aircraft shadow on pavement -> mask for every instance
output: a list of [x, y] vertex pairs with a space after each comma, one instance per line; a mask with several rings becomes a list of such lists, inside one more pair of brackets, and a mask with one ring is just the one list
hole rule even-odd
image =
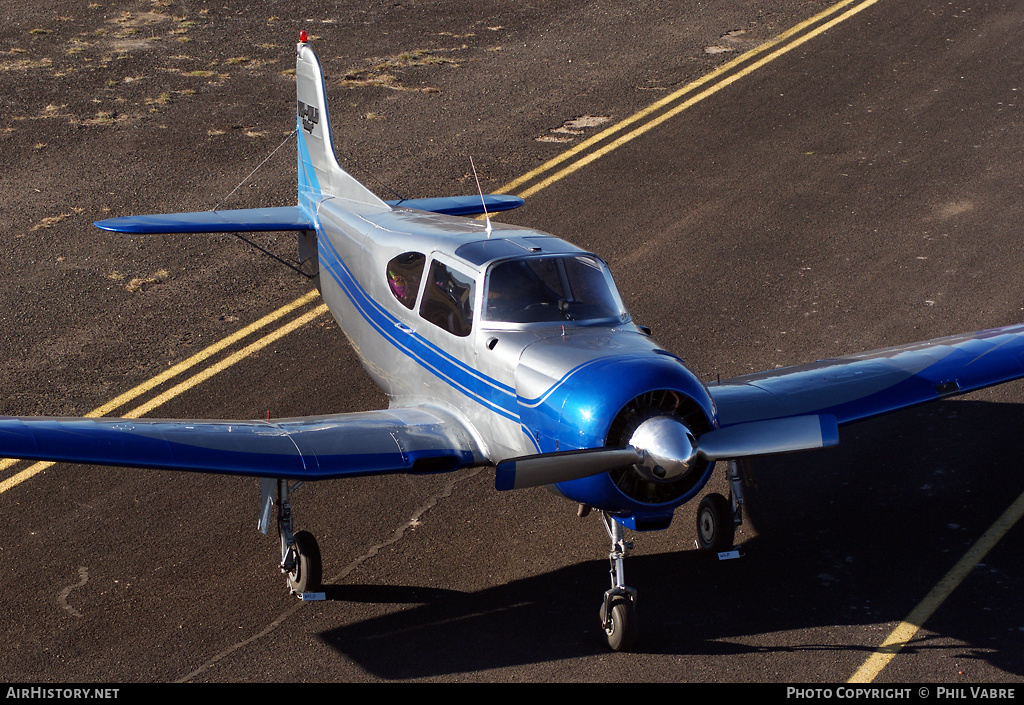
[[[1012, 464], [1024, 424], [1024, 405], [959, 400], [926, 406], [843, 429], [839, 448], [758, 462], [746, 468], [752, 482], [747, 491], [746, 522], [757, 534], [743, 543], [744, 558], [718, 562], [694, 549], [639, 556], [644, 535], [634, 535], [639, 548], [627, 560], [627, 583], [639, 589], [640, 653], [718, 656], [756, 652], [863, 650], [865, 658], [878, 643], [864, 643], [862, 626], [900, 622], [1024, 489], [1024, 470]], [[593, 560], [474, 593], [431, 588], [360, 585], [327, 586], [329, 600], [408, 605], [386, 615], [322, 632], [321, 639], [374, 674], [389, 679], [416, 678], [589, 656], [607, 651], [597, 612], [607, 580], [608, 562]], [[1024, 624], [1024, 608], [1018, 599], [1024, 577], [1012, 567], [1024, 541], [1018, 528], [1007, 535], [932, 617], [904, 653], [951, 647], [963, 662], [979, 659], [1013, 674], [1024, 675], [1020, 625]], [[692, 527], [671, 527], [688, 544]], [[880, 642], [888, 630], [874, 630]]]

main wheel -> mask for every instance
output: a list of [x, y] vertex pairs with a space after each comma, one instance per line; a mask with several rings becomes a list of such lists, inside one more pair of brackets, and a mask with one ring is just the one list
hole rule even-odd
[[611, 622], [604, 626], [608, 622], [604, 604], [601, 608], [601, 620], [609, 647], [615, 651], [630, 651], [636, 642], [637, 636], [636, 610], [632, 601], [625, 597], [620, 596], [612, 599], [611, 604]]
[[294, 546], [296, 553], [296, 565], [293, 571], [288, 573], [288, 586], [295, 593], [315, 592], [320, 589], [322, 578], [322, 566], [320, 550], [317, 542], [313, 535], [305, 531], [299, 531], [294, 536]]
[[709, 553], [715, 554], [732, 548], [735, 535], [735, 526], [733, 521], [732, 510], [729, 500], [720, 494], [712, 493], [704, 497], [699, 506], [697, 514], [697, 541], [700, 549]]

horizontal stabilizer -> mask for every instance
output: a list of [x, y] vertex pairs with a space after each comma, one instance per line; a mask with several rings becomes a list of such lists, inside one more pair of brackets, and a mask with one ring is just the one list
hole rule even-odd
[[[96, 227], [113, 232], [135, 234], [224, 233], [245, 232], [304, 231], [315, 230], [315, 224], [298, 206], [267, 208], [226, 210], [119, 217], [94, 222]], [[488, 213], [511, 210], [523, 206], [524, 200], [515, 196], [492, 194], [483, 196], [462, 196], [395, 200], [386, 202], [390, 206], [407, 208], [454, 216], [470, 216], [484, 213], [484, 204]]]
[[413, 209], [454, 216], [466, 216], [483, 214], [485, 205], [487, 213], [491, 213], [510, 210], [520, 207], [524, 204], [524, 199], [515, 196], [499, 194], [489, 194], [482, 197], [478, 195], [465, 196], [394, 200], [385, 202], [390, 206]]
[[298, 206], [214, 211], [120, 217], [98, 221], [94, 226], [109, 231], [122, 233], [141, 234], [214, 233], [291, 231], [315, 230], [315, 224]]

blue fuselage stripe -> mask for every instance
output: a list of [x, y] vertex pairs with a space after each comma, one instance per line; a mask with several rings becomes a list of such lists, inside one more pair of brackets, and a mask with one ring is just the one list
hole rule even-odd
[[519, 421], [519, 411], [514, 389], [494, 379], [483, 375], [408, 329], [406, 325], [385, 309], [363, 290], [327, 237], [319, 237], [321, 266], [326, 269], [364, 320], [386, 340], [423, 367], [461, 393], [497, 414], [514, 421]]

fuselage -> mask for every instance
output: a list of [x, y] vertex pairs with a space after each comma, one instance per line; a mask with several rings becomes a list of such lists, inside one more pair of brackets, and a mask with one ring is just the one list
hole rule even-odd
[[[388, 395], [392, 407], [429, 405], [442, 408], [461, 421], [491, 462], [532, 454], [625, 444], [637, 423], [656, 414], [680, 415], [697, 433], [715, 426], [714, 409], [707, 390], [674, 355], [660, 348], [629, 319], [605, 265], [599, 258], [544, 232], [496, 224], [490, 229], [483, 222], [399, 208], [385, 210], [330, 198], [318, 207], [319, 286], [323, 296], [371, 376]], [[674, 508], [696, 494], [712, 470], [709, 463], [672, 486], [646, 487], [627, 471], [559, 484], [556, 490], [571, 499], [617, 513], [637, 528], [668, 522]]]

